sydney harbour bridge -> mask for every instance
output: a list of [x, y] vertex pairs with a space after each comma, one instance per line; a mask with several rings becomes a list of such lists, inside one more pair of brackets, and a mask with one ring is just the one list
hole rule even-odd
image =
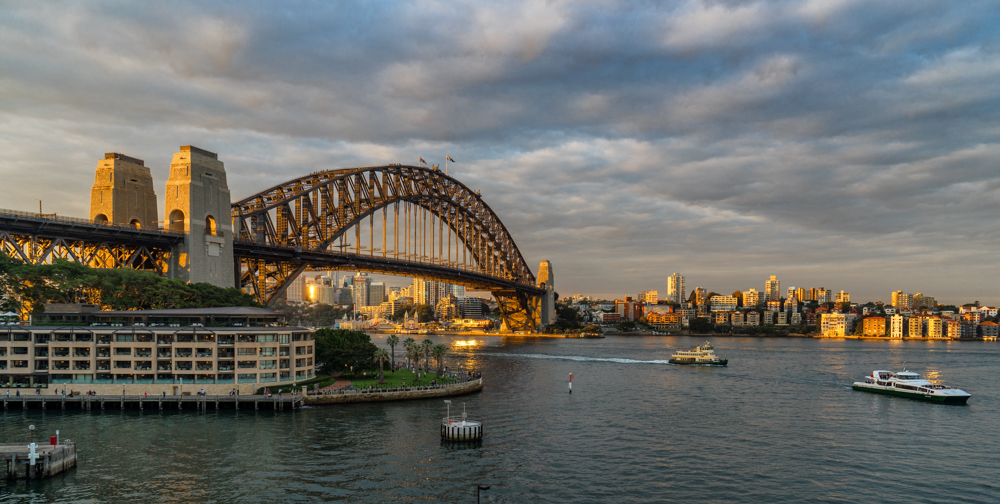
[[317, 171], [230, 203], [225, 171], [215, 153], [187, 145], [174, 155], [165, 197], [164, 221], [158, 221], [158, 202], [144, 161], [112, 152], [98, 163], [89, 220], [0, 209], [0, 251], [35, 265], [62, 258], [101, 268], [147, 269], [172, 278], [239, 287], [267, 306], [282, 297], [289, 284], [305, 270], [350, 270], [423, 278], [491, 292], [498, 303], [505, 330], [531, 332], [548, 323], [554, 302], [551, 271], [545, 261], [540, 281], [536, 279], [506, 227], [478, 193], [435, 167], [391, 165]]

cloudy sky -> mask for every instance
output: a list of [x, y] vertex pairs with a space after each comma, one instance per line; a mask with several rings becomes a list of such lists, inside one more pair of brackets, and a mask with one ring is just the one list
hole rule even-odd
[[895, 2], [830, 1], [480, 2], [142, 2], [0, 2], [0, 178], [0, 208], [32, 210], [42, 198], [45, 211], [87, 218], [94, 170], [105, 152], [118, 151], [147, 160], [161, 198], [172, 152], [189, 143], [220, 153], [234, 199], [315, 170], [393, 163], [442, 162], [446, 152], [458, 161], [452, 174], [481, 193], [509, 228], [531, 266], [552, 259], [559, 294], [582, 293], [608, 297], [666, 288], [666, 276], [680, 271], [689, 285], [724, 292], [757, 288], [773, 273], [787, 286], [845, 289], [855, 301], [886, 300], [893, 289], [935, 295], [939, 301], [1000, 303], [1000, 211], [1000, 11], [997, 2], [908, 0]]

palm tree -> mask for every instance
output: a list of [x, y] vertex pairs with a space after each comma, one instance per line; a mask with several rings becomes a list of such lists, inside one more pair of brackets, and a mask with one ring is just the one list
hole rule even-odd
[[389, 360], [389, 353], [383, 349], [377, 349], [373, 355], [373, 360], [379, 364], [379, 383], [384, 383], [384, 379], [383, 366], [385, 360]]
[[410, 350], [416, 343], [414, 338], [410, 337], [407, 337], [403, 342], [404, 347], [407, 349], [407, 356], [409, 362], [410, 360], [410, 354], [411, 354]]
[[429, 364], [434, 345], [433, 341], [428, 338], [423, 341], [421, 345], [422, 352], [425, 356], [425, 372], [429, 372], [430, 367]]
[[[407, 356], [410, 361], [415, 363], [419, 361], [420, 354], [422, 346], [414, 344], [407, 348]], [[415, 373], [415, 380], [413, 381], [418, 381], [417, 378], [419, 374]]]
[[438, 344], [433, 347], [433, 355], [438, 364], [437, 369], [437, 373], [439, 379], [443, 372], [443, 360], [448, 350], [447, 345], [443, 344]]
[[392, 354], [391, 355], [392, 358], [391, 363], [393, 371], [395, 367], [394, 360], [394, 347], [400, 342], [399, 337], [393, 334], [387, 338], [387, 344], [390, 346]]

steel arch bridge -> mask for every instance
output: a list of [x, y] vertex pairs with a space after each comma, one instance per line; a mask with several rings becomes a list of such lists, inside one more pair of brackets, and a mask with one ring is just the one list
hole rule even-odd
[[491, 291], [498, 301], [507, 330], [532, 331], [537, 327], [537, 297], [544, 294], [506, 227], [476, 192], [436, 168], [398, 165], [320, 171], [289, 181], [232, 204], [236, 272], [240, 286], [265, 304], [273, 303], [302, 271], [342, 269], [411, 276], [463, 285], [474, 289]]

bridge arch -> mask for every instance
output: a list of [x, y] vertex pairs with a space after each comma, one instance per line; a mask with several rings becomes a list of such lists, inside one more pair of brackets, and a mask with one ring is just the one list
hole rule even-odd
[[510, 321], [513, 330], [524, 330], [532, 317], [530, 296], [543, 292], [535, 284], [535, 278], [506, 227], [478, 193], [435, 168], [395, 165], [321, 171], [280, 184], [231, 205], [241, 286], [264, 302], [273, 303], [297, 275], [305, 269], [350, 269], [428, 278], [495, 292], [495, 297], [516, 300], [522, 321]]

